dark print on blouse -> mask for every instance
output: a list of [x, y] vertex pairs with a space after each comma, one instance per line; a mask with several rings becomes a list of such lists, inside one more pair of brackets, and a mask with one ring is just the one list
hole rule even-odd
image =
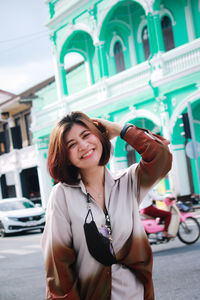
[[[112, 244], [112, 233], [110, 219], [107, 209], [105, 209], [105, 212], [106, 224], [104, 228], [104, 234], [100, 233], [98, 229], [94, 220], [92, 212], [90, 206], [90, 202], [91, 202], [89, 193], [87, 193], [88, 211], [85, 219], [84, 228], [87, 246], [90, 253], [97, 261], [106, 266], [110, 266], [113, 264], [117, 263], [114, 252]], [[88, 216], [90, 215], [92, 219], [93, 220], [88, 223], [87, 222]]]

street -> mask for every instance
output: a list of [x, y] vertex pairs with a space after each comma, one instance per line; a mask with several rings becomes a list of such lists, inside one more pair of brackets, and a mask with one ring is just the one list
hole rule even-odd
[[[10, 236], [0, 240], [0, 300], [45, 300], [45, 276], [44, 265], [40, 247], [41, 233], [36, 231], [28, 234]], [[156, 300], [192, 300], [199, 299], [200, 262], [200, 239], [196, 244], [189, 246], [183, 244], [176, 238], [175, 240], [163, 245], [152, 246], [154, 257], [154, 268], [153, 273], [155, 289]]]

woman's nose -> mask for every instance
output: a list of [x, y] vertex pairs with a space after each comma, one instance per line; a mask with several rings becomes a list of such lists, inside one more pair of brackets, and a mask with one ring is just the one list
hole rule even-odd
[[79, 145], [78, 150], [81, 151], [87, 148], [88, 144], [87, 141], [81, 140], [80, 142], [79, 140], [79, 144], [78, 147]]

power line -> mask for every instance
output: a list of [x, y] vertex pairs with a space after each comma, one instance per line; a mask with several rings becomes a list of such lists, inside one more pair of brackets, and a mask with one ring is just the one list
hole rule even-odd
[[47, 35], [44, 34], [39, 35], [34, 37], [33, 36], [31, 40], [26, 40], [16, 45], [12, 46], [8, 47], [10, 48], [5, 49], [2, 51], [0, 51], [0, 54], [6, 54], [8, 53], [16, 50], [16, 48], [18, 48], [28, 44], [30, 44], [36, 40], [43, 38]]
[[12, 39], [4, 40], [0, 41], [0, 43], [7, 43], [16, 41], [24, 39], [29, 38], [36, 36], [36, 37], [40, 35], [46, 33], [47, 35], [47, 31], [41, 31], [39, 32], [34, 33], [30, 34], [29, 34], [22, 36], [17, 37]]

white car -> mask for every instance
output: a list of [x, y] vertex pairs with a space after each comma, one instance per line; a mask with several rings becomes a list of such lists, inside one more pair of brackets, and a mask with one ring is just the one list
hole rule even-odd
[[29, 200], [25, 198], [9, 198], [0, 200], [0, 236], [3, 237], [10, 233], [13, 233], [32, 230], [39, 229], [43, 231], [45, 224], [45, 212], [42, 207], [39, 207]]

